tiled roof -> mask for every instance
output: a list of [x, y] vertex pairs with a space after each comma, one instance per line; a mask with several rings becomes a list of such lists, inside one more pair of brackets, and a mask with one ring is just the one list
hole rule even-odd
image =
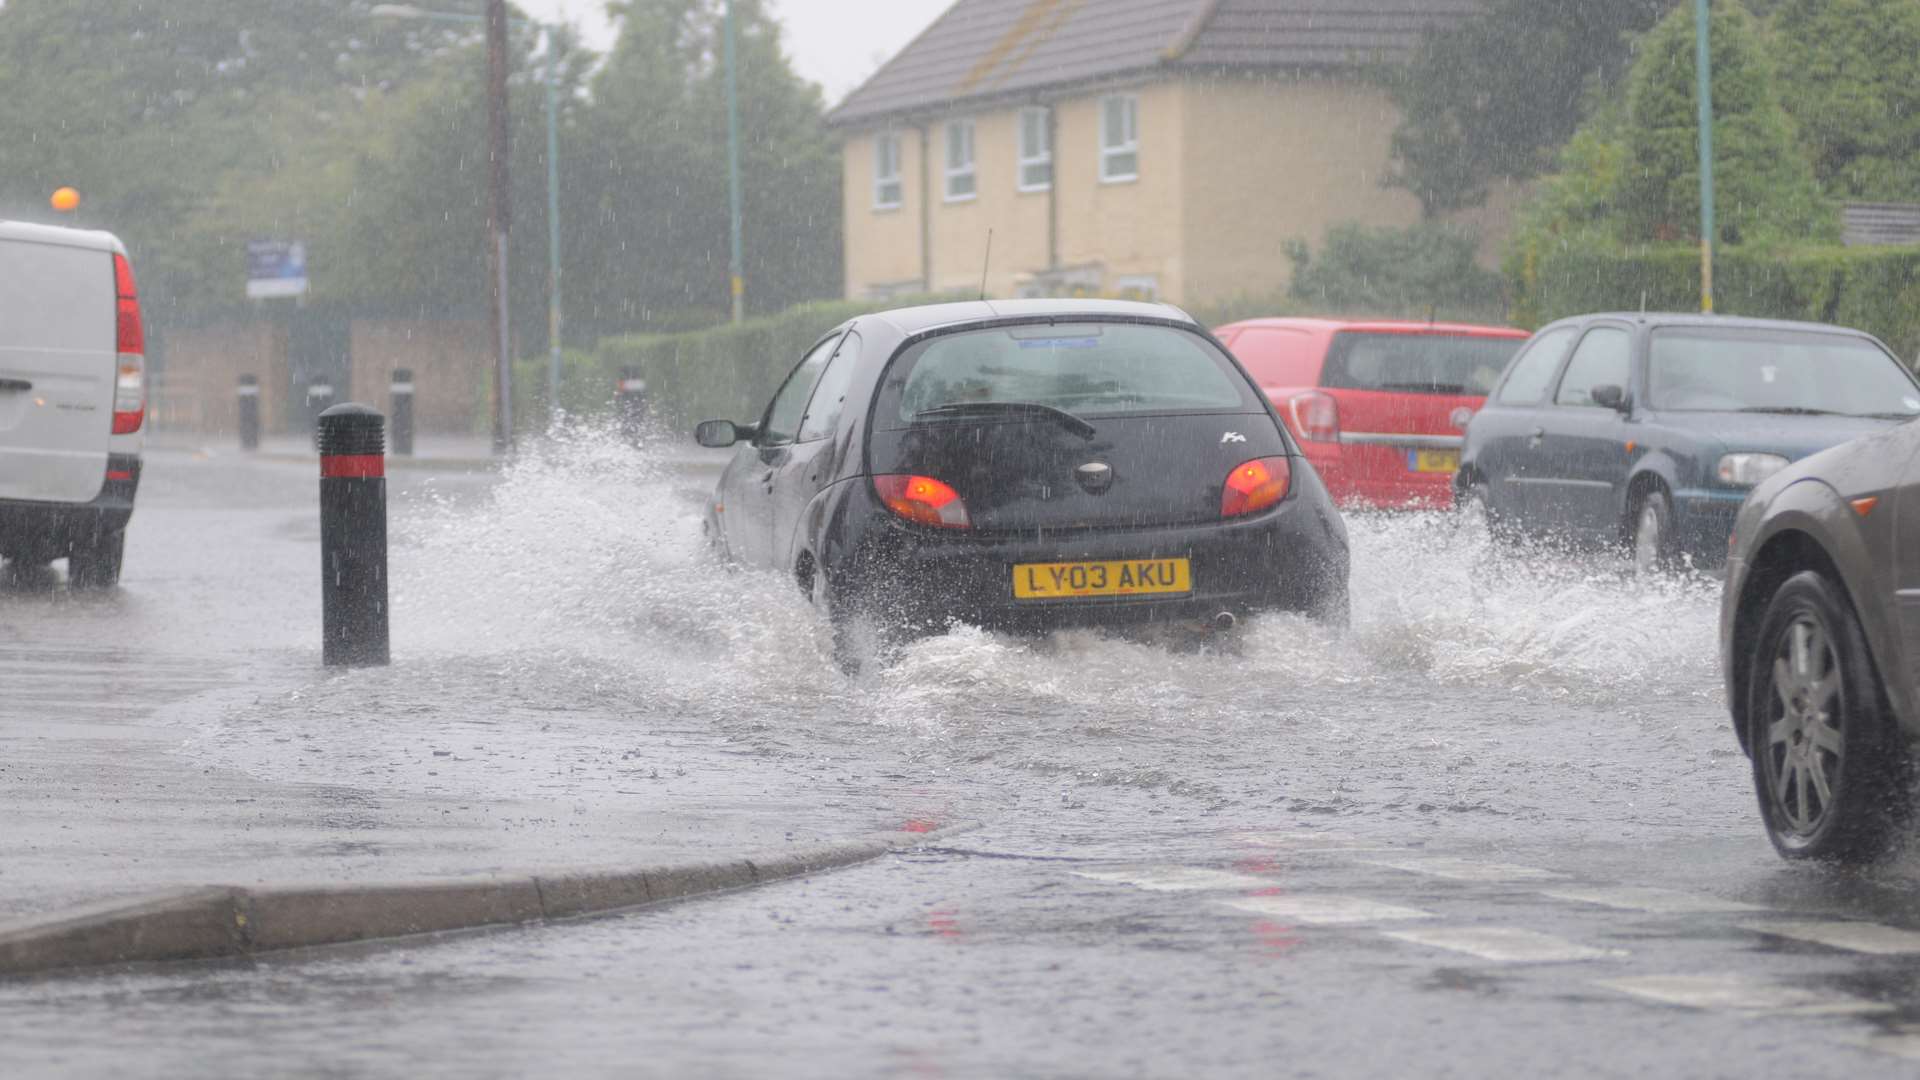
[[1457, 21], [1479, 11], [1480, 0], [957, 0], [940, 18], [834, 110], [831, 121], [844, 125], [904, 113], [939, 111], [969, 100], [1030, 92], [1158, 68], [1337, 67], [1405, 56], [1428, 27]]

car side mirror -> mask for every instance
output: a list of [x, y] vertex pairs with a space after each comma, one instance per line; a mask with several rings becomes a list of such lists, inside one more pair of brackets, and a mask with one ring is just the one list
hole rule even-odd
[[757, 431], [755, 425], [742, 425], [726, 420], [709, 420], [698, 423], [695, 430], [695, 441], [701, 446], [711, 448], [725, 448], [733, 446], [739, 442], [753, 438]]
[[1590, 392], [1590, 399], [1595, 405], [1623, 412], [1628, 411], [1628, 398], [1624, 388], [1614, 384], [1601, 384], [1593, 387]]

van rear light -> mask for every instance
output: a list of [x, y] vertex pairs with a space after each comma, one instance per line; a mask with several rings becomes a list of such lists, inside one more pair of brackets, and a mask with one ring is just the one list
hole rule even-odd
[[1245, 462], [1235, 468], [1226, 478], [1221, 501], [1221, 517], [1226, 518], [1256, 513], [1280, 502], [1290, 492], [1291, 466], [1287, 457], [1266, 457]]
[[117, 370], [112, 425], [112, 434], [128, 434], [138, 431], [143, 423], [146, 400], [144, 370], [144, 339], [143, 324], [134, 277], [129, 262], [123, 254], [115, 253], [113, 257], [116, 293]]
[[970, 528], [970, 522], [964, 503], [957, 491], [942, 481], [927, 476], [894, 474], [874, 476], [874, 487], [882, 501], [890, 511], [900, 517], [918, 524], [944, 528]]
[[1288, 407], [1296, 434], [1304, 440], [1320, 442], [1338, 442], [1340, 437], [1339, 411], [1337, 401], [1330, 395], [1317, 391], [1308, 391], [1289, 398]]

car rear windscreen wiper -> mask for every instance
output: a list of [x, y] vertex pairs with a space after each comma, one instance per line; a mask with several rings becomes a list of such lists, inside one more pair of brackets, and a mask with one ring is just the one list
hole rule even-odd
[[1411, 392], [1424, 392], [1446, 394], [1465, 394], [1469, 392], [1469, 388], [1463, 384], [1432, 382], [1383, 382], [1376, 385], [1375, 389]]
[[1739, 409], [1741, 413], [1760, 413], [1790, 415], [1819, 415], [1824, 416], [1843, 415], [1832, 410], [1798, 406], [1753, 406]]
[[956, 417], [972, 415], [1021, 414], [1052, 420], [1068, 430], [1087, 439], [1093, 438], [1097, 432], [1093, 425], [1070, 412], [1038, 402], [1003, 401], [949, 402], [948, 403], [917, 411], [911, 418], [916, 421], [927, 418]]

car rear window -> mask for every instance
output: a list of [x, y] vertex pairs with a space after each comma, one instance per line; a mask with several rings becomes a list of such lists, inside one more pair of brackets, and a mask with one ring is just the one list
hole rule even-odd
[[1248, 327], [1233, 340], [1232, 347], [1234, 354], [1264, 387], [1310, 387], [1318, 384], [1322, 356], [1319, 339], [1307, 331], [1288, 327], [1256, 327]]
[[1866, 337], [1813, 331], [1662, 328], [1654, 330], [1650, 346], [1648, 403], [1652, 408], [1681, 411], [1812, 413], [1905, 417], [1920, 415], [1920, 390], [1898, 361]]
[[943, 406], [1029, 402], [1083, 416], [1192, 411], [1250, 411], [1262, 408], [1230, 359], [1199, 334], [1161, 325], [1089, 322], [1003, 326], [944, 335], [913, 345], [897, 358], [885, 384], [882, 410], [909, 422], [922, 412]]
[[1334, 336], [1320, 382], [1322, 387], [1450, 395], [1487, 395], [1525, 339], [1452, 334], [1346, 331]]

